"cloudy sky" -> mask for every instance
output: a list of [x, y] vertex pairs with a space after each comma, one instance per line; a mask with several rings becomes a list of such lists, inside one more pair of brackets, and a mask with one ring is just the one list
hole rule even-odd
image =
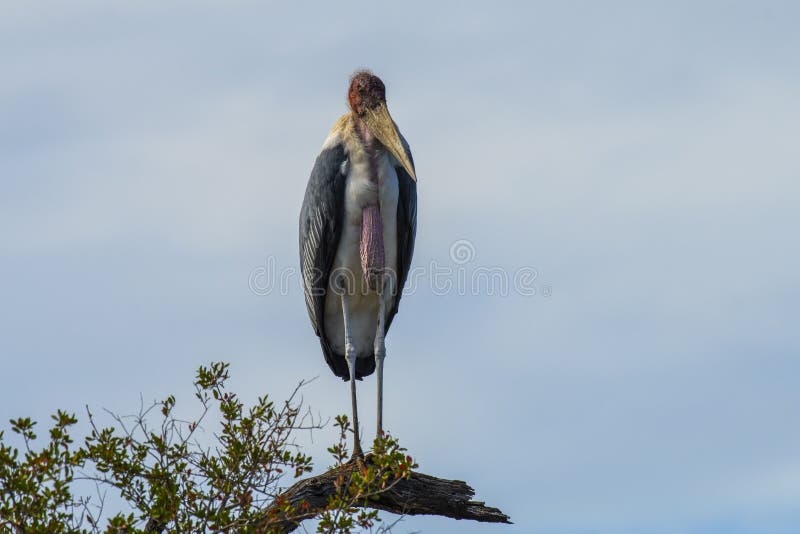
[[[344, 110], [347, 78], [358, 67], [370, 67], [386, 81], [391, 112], [412, 145], [419, 177], [418, 286], [405, 299], [388, 339], [385, 421], [429, 474], [470, 481], [478, 497], [509, 512], [516, 525], [498, 528], [433, 518], [407, 518], [396, 532], [683, 533], [789, 533], [800, 523], [800, 256], [797, 233], [800, 222], [800, 36], [795, 2], [441, 3], [138, 2], [5, 2], [0, 5], [0, 350], [3, 364], [0, 421], [23, 414], [43, 419], [59, 406], [81, 413], [84, 405], [127, 412], [172, 392], [191, 411], [191, 383], [196, 366], [218, 359], [232, 362], [233, 386], [248, 401], [265, 392], [283, 399], [301, 378], [320, 377], [304, 390], [305, 402], [326, 417], [349, 411], [348, 388], [328, 371], [307, 319], [297, 278], [297, 217], [308, 173], [330, 126]], [[366, 436], [374, 432], [374, 378], [358, 385]], [[308, 444], [322, 470], [335, 431], [328, 429]], [[471, 282], [483, 268], [507, 277], [509, 290]]]

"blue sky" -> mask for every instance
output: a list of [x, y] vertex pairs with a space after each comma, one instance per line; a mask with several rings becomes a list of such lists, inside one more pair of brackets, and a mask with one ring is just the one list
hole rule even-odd
[[[511, 514], [514, 527], [490, 527], [432, 518], [407, 518], [397, 532], [682, 533], [789, 533], [800, 523], [800, 337], [799, 164], [800, 112], [800, 10], [793, 2], [439, 3], [406, 2], [392, 5], [186, 2], [121, 4], [79, 1], [67, 3], [0, 3], [0, 345], [6, 379], [0, 395], [0, 420], [23, 414], [43, 419], [58, 406], [80, 412], [85, 404], [125, 412], [173, 392], [189, 406], [195, 367], [219, 358], [232, 362], [233, 385], [247, 400], [265, 392], [283, 398], [301, 378], [320, 377], [306, 389], [304, 401], [326, 417], [349, 412], [348, 390], [325, 367], [296, 283], [284, 291], [252, 291], [252, 275], [273, 262], [278, 270], [296, 268], [297, 217], [308, 173], [329, 127], [344, 110], [347, 78], [355, 68], [368, 66], [385, 80], [393, 116], [412, 145], [419, 178], [419, 224], [415, 265], [536, 270], [535, 295], [438, 292], [425, 283], [405, 299], [387, 342], [385, 422], [431, 474], [469, 480], [484, 500]], [[366, 435], [374, 431], [374, 379], [359, 385]], [[457, 240], [467, 240], [475, 253], [467, 264], [454, 264], [449, 251]], [[309, 444], [322, 468], [332, 429]]]

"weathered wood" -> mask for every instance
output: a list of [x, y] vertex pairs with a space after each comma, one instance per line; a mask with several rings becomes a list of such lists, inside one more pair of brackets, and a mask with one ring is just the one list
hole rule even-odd
[[[395, 481], [390, 488], [361, 505], [402, 515], [435, 515], [458, 519], [466, 519], [481, 522], [511, 524], [510, 518], [497, 508], [485, 506], [484, 502], [472, 501], [474, 491], [465, 481], [441, 479], [422, 473], [412, 472], [409, 477]], [[264, 531], [274, 529], [284, 532], [294, 531], [303, 520], [313, 517], [328, 504], [329, 497], [337, 493], [336, 483], [340, 476], [349, 477], [352, 470], [359, 467], [354, 461], [322, 474], [299, 481], [289, 488], [279, 496], [275, 503], [265, 510], [264, 521], [258, 530]], [[287, 517], [280, 512], [280, 503], [287, 503], [300, 513]]]

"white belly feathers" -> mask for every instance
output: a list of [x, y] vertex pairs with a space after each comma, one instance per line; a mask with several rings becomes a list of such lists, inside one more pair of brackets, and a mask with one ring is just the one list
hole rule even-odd
[[[349, 158], [345, 190], [345, 209], [344, 224], [333, 267], [333, 272], [344, 274], [349, 305], [351, 334], [358, 358], [373, 357], [373, 345], [378, 322], [378, 293], [369, 289], [362, 271], [360, 256], [360, 246], [362, 210], [365, 206], [377, 203], [380, 207], [382, 224], [386, 268], [396, 280], [397, 266], [397, 206], [399, 193], [397, 176], [392, 163], [395, 159], [384, 151], [378, 163], [378, 184], [373, 183], [369, 178], [369, 169], [366, 155], [359, 145], [348, 146]], [[341, 291], [329, 284], [325, 302], [325, 335], [336, 353], [344, 355], [344, 332], [341, 297]], [[386, 309], [390, 309], [391, 295], [385, 295]]]

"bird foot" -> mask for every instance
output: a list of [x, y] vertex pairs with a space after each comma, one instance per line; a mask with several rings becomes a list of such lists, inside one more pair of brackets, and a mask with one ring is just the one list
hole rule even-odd
[[375, 456], [373, 452], [368, 452], [363, 456], [353, 457], [348, 461], [346, 465], [351, 466], [361, 471], [375, 465]]
[[350, 459], [347, 463], [356, 465], [360, 469], [365, 467], [367, 462], [367, 456], [360, 450], [354, 451]]

